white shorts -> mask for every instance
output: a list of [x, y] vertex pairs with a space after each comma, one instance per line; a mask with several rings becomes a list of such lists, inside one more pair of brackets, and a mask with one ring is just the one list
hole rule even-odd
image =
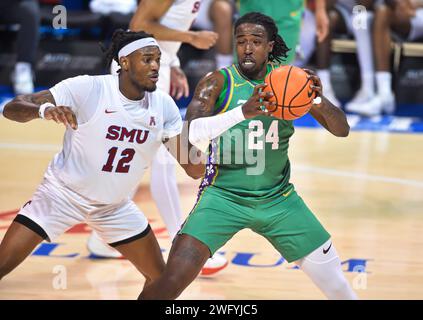
[[416, 15], [411, 20], [411, 29], [408, 38], [409, 41], [419, 40], [417, 39], [423, 38], [423, 8], [420, 8], [416, 10]]
[[150, 229], [147, 219], [135, 204], [129, 198], [117, 204], [105, 204], [97, 203], [87, 199], [63, 185], [53, 175], [46, 175], [43, 181], [38, 187], [31, 200], [22, 207], [18, 214], [16, 221], [25, 225], [42, 236], [44, 235], [48, 241], [52, 241], [75, 225], [81, 223], [86, 223], [99, 234], [100, 237], [107, 243], [114, 246], [135, 240], [147, 234]]

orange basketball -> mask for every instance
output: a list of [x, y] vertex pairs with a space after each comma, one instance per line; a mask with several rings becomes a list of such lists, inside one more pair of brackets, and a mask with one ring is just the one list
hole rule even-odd
[[268, 74], [265, 79], [266, 87], [263, 91], [271, 91], [275, 96], [268, 101], [276, 101], [277, 105], [273, 110], [268, 110], [277, 118], [288, 120], [293, 120], [299, 118], [308, 112], [312, 105], [315, 95], [310, 87], [312, 81], [307, 78], [308, 74], [301, 68], [293, 66], [282, 66], [275, 69]]

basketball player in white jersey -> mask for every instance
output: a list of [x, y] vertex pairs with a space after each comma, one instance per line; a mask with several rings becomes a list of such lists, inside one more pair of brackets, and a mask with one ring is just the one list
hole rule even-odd
[[[47, 168], [44, 178], [31, 199], [21, 209], [7, 231], [0, 245], [0, 279], [20, 264], [42, 240], [54, 241], [57, 237], [76, 224], [84, 222], [97, 232], [103, 240], [121, 253], [145, 276], [147, 284], [160, 275], [164, 268], [164, 262], [159, 246], [146, 218], [130, 198], [140, 179], [163, 142], [172, 143], [179, 138], [182, 128], [182, 121], [177, 106], [169, 95], [161, 90], [156, 90], [160, 64], [160, 49], [154, 38], [147, 33], [118, 30], [113, 35], [112, 44], [107, 53], [108, 58], [118, 60], [121, 67], [119, 75], [81, 76], [64, 80], [49, 89], [34, 94], [19, 96], [4, 106], [3, 114], [6, 118], [19, 122], [25, 122], [39, 118], [63, 123], [66, 127], [62, 151], [56, 155]], [[204, 171], [204, 164], [188, 164], [180, 164], [191, 177], [200, 178]]]
[[[206, 50], [213, 46], [217, 39], [217, 33], [209, 31], [189, 31], [191, 25], [199, 13], [201, 0], [165, 0], [161, 1], [149, 0], [142, 0], [139, 5], [130, 23], [130, 31], [144, 30], [152, 34], [158, 40], [162, 54], [159, 79], [157, 87], [178, 99], [183, 95], [188, 96], [188, 84], [184, 73], [179, 66], [179, 60], [177, 54], [182, 42], [188, 43], [197, 48]], [[151, 180], [150, 185], [152, 196], [159, 210], [168, 231], [170, 239], [173, 239], [179, 230], [183, 220], [183, 216], [179, 198], [179, 193], [176, 181], [175, 168], [175, 161], [164, 148], [160, 148], [152, 163], [151, 170]], [[108, 257], [120, 257], [119, 253], [102, 242], [94, 231], [88, 240], [88, 249], [97, 256]], [[227, 261], [221, 254], [217, 254], [208, 260], [202, 271], [202, 275], [212, 275], [227, 266]]]

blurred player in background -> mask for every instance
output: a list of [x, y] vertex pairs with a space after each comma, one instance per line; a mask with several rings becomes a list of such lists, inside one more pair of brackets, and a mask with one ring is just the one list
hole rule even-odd
[[[188, 107], [187, 116], [189, 123], [189, 140], [200, 149], [209, 148], [209, 163], [199, 191], [197, 202], [172, 245], [164, 273], [140, 294], [140, 299], [175, 299], [193, 281], [207, 259], [242, 229], [248, 228], [267, 239], [288, 262], [296, 262], [329, 299], [356, 299], [355, 295], [342, 271], [341, 262], [328, 233], [299, 196], [290, 182], [290, 163], [288, 157], [288, 142], [294, 131], [293, 122], [272, 117], [262, 109], [262, 105], [273, 109], [275, 103], [269, 102], [270, 92], [262, 93], [265, 76], [277, 65], [287, 56], [288, 48], [278, 33], [277, 25], [270, 17], [257, 13], [248, 13], [235, 23], [235, 43], [238, 63], [215, 72], [203, 78], [196, 88], [194, 97]], [[311, 107], [310, 113], [323, 127], [336, 136], [346, 137], [350, 130], [344, 113], [322, 96], [322, 88], [317, 75], [310, 74], [313, 84], [310, 88], [321, 100]], [[249, 158], [248, 152], [254, 152], [256, 159], [263, 159], [262, 171], [254, 172], [258, 163]], [[228, 145], [224, 142], [225, 136], [229, 138]], [[228, 157], [230, 164], [221, 158]], [[239, 145], [249, 146], [240, 149]], [[235, 138], [241, 136], [242, 140]]]
[[[361, 87], [352, 100], [346, 104], [346, 110], [350, 111], [354, 111], [362, 104], [370, 100], [374, 95], [374, 73], [371, 35], [373, 16], [373, 12], [369, 10], [363, 10], [364, 8], [371, 9], [374, 1], [366, 0], [334, 0], [328, 5], [330, 21], [330, 29], [329, 36], [322, 42], [317, 45], [317, 73], [320, 78], [325, 89], [325, 96], [333, 103], [339, 106], [340, 104], [331, 85], [330, 76], [331, 44], [334, 33], [346, 33], [353, 36], [356, 42], [357, 56], [359, 64], [361, 79]], [[357, 5], [362, 5], [361, 10], [355, 11], [354, 8], [358, 9]]]
[[39, 38], [40, 16], [40, 8], [37, 0], [17, 0], [13, 1], [0, 1], [0, 23], [5, 24], [18, 24], [19, 28], [17, 38], [17, 53], [16, 62], [11, 77], [13, 88], [15, 94], [28, 94], [33, 93], [34, 89], [33, 76], [33, 69], [35, 64]]
[[311, 57], [315, 51], [316, 45], [316, 19], [314, 14], [315, 8], [315, 0], [307, 0], [302, 19], [301, 26], [299, 41], [296, 52], [296, 58], [293, 64], [299, 67], [304, 67], [309, 61]]
[[[269, 0], [265, 1], [261, 0], [239, 0], [239, 12], [241, 16], [249, 12], [260, 12], [273, 18], [278, 26], [279, 33], [286, 43], [288, 48], [290, 49], [285, 64], [292, 64], [295, 59], [296, 49], [299, 40], [301, 29], [301, 23], [305, 4], [305, 0], [286, 0], [282, 1], [278, 0]], [[315, 10], [316, 22], [315, 33], [319, 42], [323, 41], [327, 36], [329, 28], [329, 21], [326, 10], [326, 0], [315, 0]]]
[[[170, 94], [177, 99], [183, 96], [188, 96], [189, 90], [187, 79], [180, 66], [177, 54], [182, 42], [190, 44], [199, 49], [207, 50], [214, 45], [218, 37], [216, 33], [209, 31], [188, 31], [192, 23], [198, 14], [200, 7], [200, 1], [188, 0], [165, 0], [161, 1], [149, 0], [141, 0], [129, 26], [130, 30], [136, 31], [143, 30], [152, 34], [158, 40], [161, 50], [161, 62], [159, 74], [158, 88]], [[152, 163], [150, 188], [152, 196], [159, 210], [168, 231], [170, 239], [173, 239], [180, 228], [183, 221], [182, 209], [180, 203], [175, 171], [175, 162], [165, 148], [161, 147]], [[94, 231], [88, 240], [88, 247], [90, 251], [98, 256], [107, 257], [117, 257], [121, 255], [113, 249], [104, 244]], [[227, 260], [222, 255], [216, 255], [210, 259], [204, 267], [202, 274], [210, 275], [224, 268], [227, 264]]]
[[194, 21], [193, 27], [204, 30], [214, 30], [219, 36], [217, 40], [215, 48], [216, 48], [215, 61], [216, 69], [218, 69], [229, 66], [233, 63], [232, 32], [234, 15], [236, 10], [235, 3], [231, 0], [202, 0], [202, 2], [198, 17]]
[[354, 111], [364, 115], [371, 116], [378, 115], [384, 112], [389, 114], [394, 112], [395, 106], [395, 96], [392, 90], [391, 53], [391, 32], [405, 41], [414, 41], [423, 39], [423, 1], [419, 0], [387, 0], [385, 1], [378, 1], [376, 5], [373, 32], [373, 48], [375, 60], [375, 65], [376, 95], [369, 101], [356, 106]]

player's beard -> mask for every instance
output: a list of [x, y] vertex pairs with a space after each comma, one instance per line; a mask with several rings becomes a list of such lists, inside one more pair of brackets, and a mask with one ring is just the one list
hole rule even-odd
[[157, 87], [156, 83], [152, 82], [147, 84], [148, 80], [146, 80], [145, 83], [140, 83], [136, 81], [132, 81], [133, 83], [140, 91], [153, 92], [157, 89]]
[[258, 75], [267, 64], [267, 62], [261, 64], [257, 64], [257, 61], [254, 67], [255, 68], [243, 68], [245, 67], [241, 64], [238, 64], [238, 66], [240, 70], [244, 76], [250, 79], [257, 79]]
[[157, 89], [157, 85], [154, 83], [150, 86], [143, 86], [143, 90], [149, 92], [153, 92]]

